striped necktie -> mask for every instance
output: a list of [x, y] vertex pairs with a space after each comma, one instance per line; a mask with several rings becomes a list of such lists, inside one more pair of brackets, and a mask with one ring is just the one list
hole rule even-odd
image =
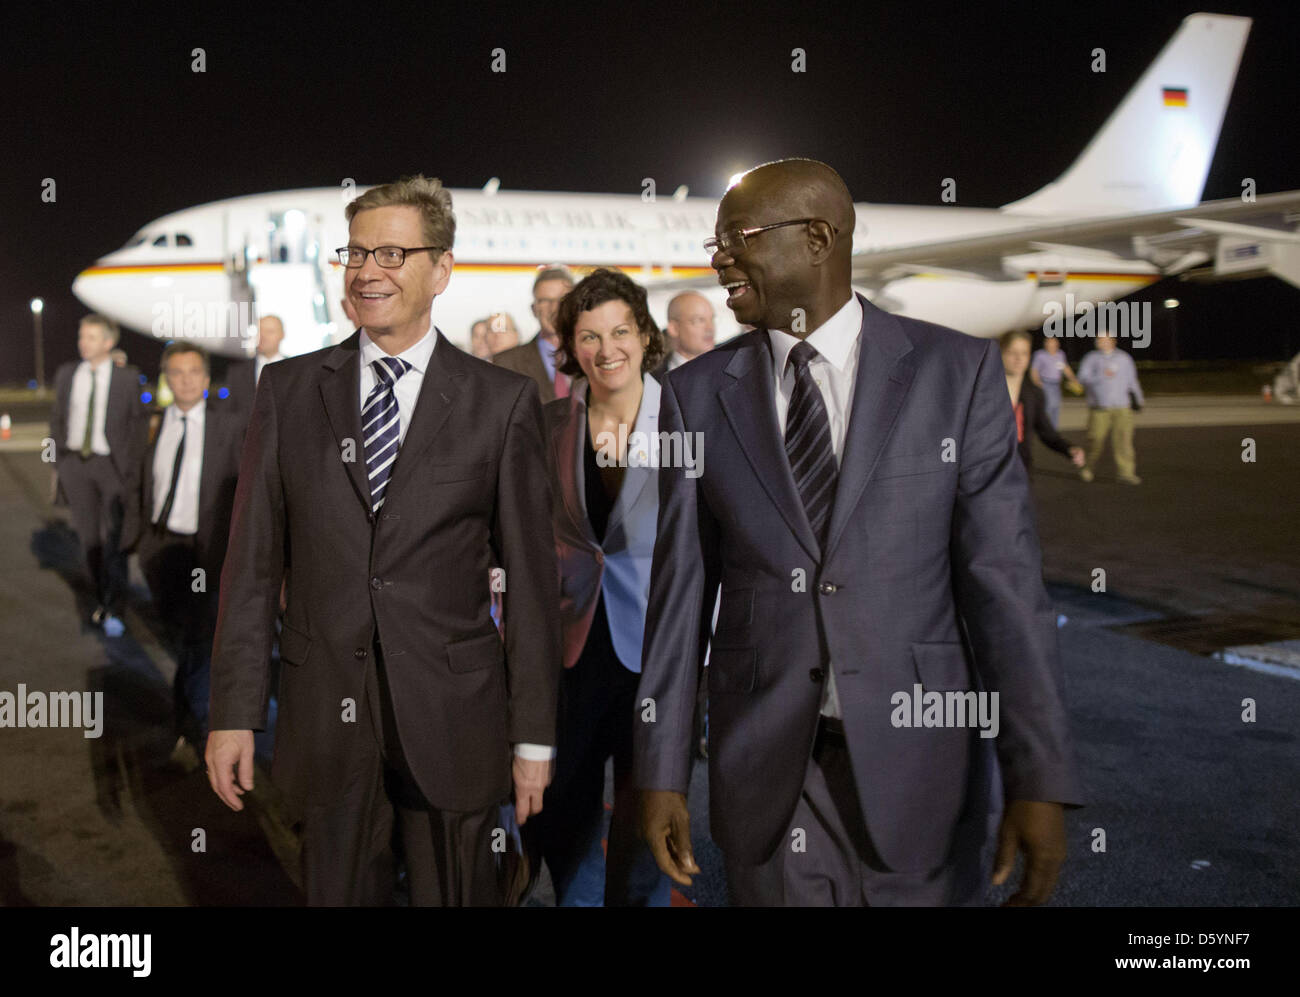
[[827, 526], [835, 491], [837, 467], [825, 401], [809, 367], [811, 360], [818, 356], [816, 349], [806, 342], [799, 342], [791, 351], [787, 360], [787, 370], [792, 364], [795, 369], [795, 381], [787, 413], [785, 447], [795, 482], [814, 532], [824, 552]]
[[371, 363], [376, 381], [367, 398], [362, 410], [362, 431], [373, 512], [377, 511], [383, 503], [386, 489], [400, 446], [400, 424], [398, 403], [394, 390], [395, 382], [412, 366], [400, 358], [384, 356]]

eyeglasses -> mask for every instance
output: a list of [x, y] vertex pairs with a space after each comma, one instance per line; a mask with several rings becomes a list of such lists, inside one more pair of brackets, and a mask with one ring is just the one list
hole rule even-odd
[[373, 253], [377, 264], [383, 268], [392, 269], [401, 267], [404, 263], [407, 253], [422, 251], [445, 251], [445, 247], [433, 246], [404, 248], [396, 246], [381, 246], [371, 250], [350, 246], [336, 249], [335, 252], [339, 262], [347, 268], [354, 269], [362, 267], [367, 256]]
[[[816, 221], [824, 221], [824, 219], [810, 217], [776, 223], [758, 227], [730, 230], [717, 237], [706, 239], [703, 244], [706, 251], [711, 257], [721, 251], [732, 257], [747, 250], [747, 238], [763, 232], [787, 226], [807, 224]], [[838, 229], [832, 225], [831, 229], [834, 234], [838, 234]]]

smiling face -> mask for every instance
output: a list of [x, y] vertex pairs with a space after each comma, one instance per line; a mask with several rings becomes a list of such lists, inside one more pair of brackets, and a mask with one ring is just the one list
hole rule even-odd
[[590, 383], [594, 395], [604, 398], [640, 382], [647, 335], [638, 333], [632, 309], [625, 300], [615, 299], [606, 302], [589, 311], [579, 313], [574, 332], [574, 351], [575, 359]]
[[[361, 268], [345, 269], [345, 293], [357, 316], [358, 321], [377, 342], [414, 343], [429, 329], [432, 300], [447, 287], [453, 265], [452, 252], [408, 252], [402, 266], [390, 269], [380, 267], [370, 253]], [[414, 207], [401, 205], [375, 208], [357, 212], [350, 224], [348, 246], [370, 249], [385, 246], [416, 247], [428, 245], [422, 228], [420, 211]]]

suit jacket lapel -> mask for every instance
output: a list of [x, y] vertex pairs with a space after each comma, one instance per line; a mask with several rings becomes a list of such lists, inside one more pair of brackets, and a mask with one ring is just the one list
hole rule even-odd
[[[627, 465], [619, 494], [610, 514], [605, 535], [607, 540], [614, 535], [614, 531], [636, 504], [644, 490], [655, 476], [654, 468], [658, 466], [658, 417], [661, 391], [658, 382], [647, 373], [643, 378], [643, 394], [636, 421], [628, 441]], [[638, 432], [645, 442], [640, 454], [633, 449], [633, 438]]]
[[869, 303], [859, 295], [863, 313], [857, 375], [828, 533], [827, 555], [833, 550], [873, 471], [878, 458], [891, 434], [915, 373], [910, 359], [911, 343], [894, 317]]
[[353, 441], [352, 461], [344, 461], [344, 466], [358, 498], [369, 513], [371, 506], [360, 417], [360, 352], [359, 331], [339, 345], [322, 361], [327, 371], [321, 381], [320, 390], [327, 417], [338, 444], [340, 459], [347, 441]]
[[796, 487], [784, 449], [775, 410], [773, 373], [765, 332], [756, 330], [746, 334], [748, 342], [736, 351], [725, 372], [736, 380], [719, 391], [719, 400], [747, 458], [765, 490], [798, 540], [814, 561], [821, 560], [820, 550]]
[[566, 510], [572, 523], [593, 549], [599, 546], [589, 521], [585, 498], [585, 441], [587, 424], [585, 399], [586, 383], [583, 378], [573, 381], [573, 390], [568, 397], [569, 405], [567, 418], [555, 426], [552, 432], [552, 444], [555, 450], [560, 489]]
[[386, 493], [386, 503], [390, 504], [412, 476], [422, 457], [447, 419], [459, 394], [458, 382], [465, 376], [459, 365], [460, 351], [447, 341], [435, 327], [434, 332], [437, 339], [424, 375], [419, 395], [390, 477]]

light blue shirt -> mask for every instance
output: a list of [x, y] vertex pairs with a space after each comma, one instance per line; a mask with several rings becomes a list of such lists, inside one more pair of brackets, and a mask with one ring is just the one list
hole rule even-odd
[[1067, 362], [1064, 353], [1059, 351], [1054, 354], [1050, 353], [1045, 349], [1039, 349], [1034, 353], [1032, 361], [1032, 369], [1037, 371], [1044, 385], [1058, 385], [1063, 376], [1063, 370]]
[[1128, 353], [1117, 347], [1108, 353], [1097, 348], [1087, 354], [1079, 368], [1078, 380], [1085, 386], [1088, 406], [1095, 408], [1130, 408], [1129, 392], [1135, 395], [1139, 404], [1144, 404], [1144, 397], [1139, 384], [1134, 361]]
[[554, 384], [556, 372], [555, 354], [559, 344], [553, 345], [546, 340], [539, 331], [536, 341], [549, 380]]

